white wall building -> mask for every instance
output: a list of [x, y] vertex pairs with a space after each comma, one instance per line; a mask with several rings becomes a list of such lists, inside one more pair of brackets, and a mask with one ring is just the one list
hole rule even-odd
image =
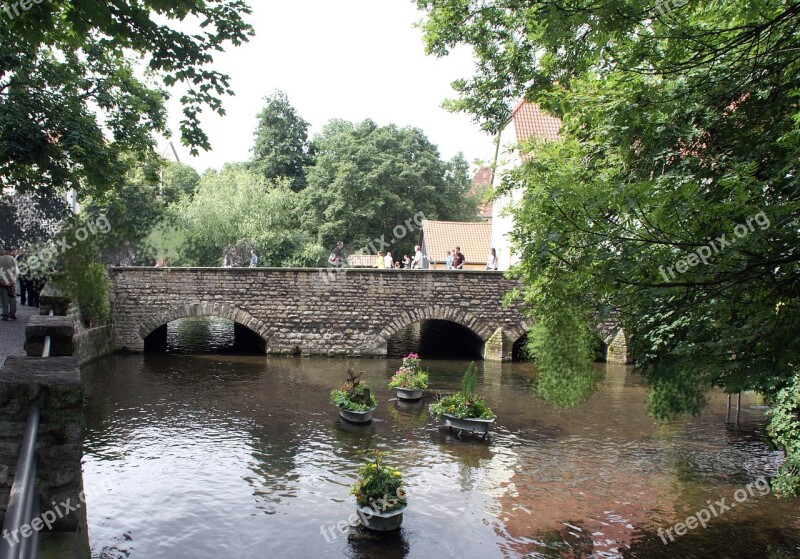
[[[523, 100], [514, 109], [511, 116], [498, 135], [493, 186], [498, 186], [502, 180], [505, 173], [521, 164], [523, 159], [519, 151], [519, 144], [535, 137], [551, 141], [557, 139], [561, 124], [560, 119], [545, 113], [536, 105]], [[495, 200], [492, 207], [492, 246], [496, 249], [500, 270], [505, 270], [518, 261], [518, 256], [513, 254], [508, 236], [513, 228], [513, 218], [507, 211], [522, 199], [522, 191], [514, 191], [509, 194]]]

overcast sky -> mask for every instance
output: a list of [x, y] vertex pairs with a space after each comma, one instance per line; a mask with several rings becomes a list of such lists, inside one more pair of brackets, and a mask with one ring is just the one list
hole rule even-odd
[[[226, 117], [206, 114], [202, 124], [212, 143], [212, 151], [191, 159], [188, 150], [175, 141], [181, 161], [193, 165], [201, 172], [209, 167], [219, 168], [226, 162], [249, 160], [257, 114], [264, 104], [263, 98], [278, 88], [286, 92], [292, 105], [310, 125], [310, 137], [317, 132], [332, 118], [360, 121], [369, 117], [380, 125], [393, 124], [420, 128], [439, 149], [445, 160], [462, 151], [471, 164], [476, 158], [490, 161], [494, 154], [492, 138], [480, 130], [467, 115], [450, 113], [441, 108], [442, 100], [455, 96], [450, 84], [453, 80], [470, 76], [473, 68], [471, 53], [466, 48], [441, 59], [425, 55], [421, 31], [413, 26], [422, 16], [411, 0], [294, 0], [290, 2], [270, 2], [249, 0], [254, 12], [248, 19], [255, 28], [256, 34], [248, 44], [217, 55], [214, 68], [230, 75], [236, 96], [224, 98]], [[177, 92], [169, 104], [171, 130], [177, 136], [181, 115]]]

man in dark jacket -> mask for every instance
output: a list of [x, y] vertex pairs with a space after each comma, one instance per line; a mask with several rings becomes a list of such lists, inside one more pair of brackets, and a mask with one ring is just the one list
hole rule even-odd
[[460, 247], [456, 246], [453, 252], [452, 265], [453, 269], [462, 269], [465, 262], [465, 255], [461, 251]]

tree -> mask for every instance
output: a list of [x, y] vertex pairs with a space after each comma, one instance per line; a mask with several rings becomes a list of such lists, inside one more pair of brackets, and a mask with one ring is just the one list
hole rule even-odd
[[82, 220], [92, 220], [104, 215], [110, 225], [110, 231], [93, 240], [92, 248], [108, 263], [117, 264], [124, 261], [131, 250], [136, 255], [135, 264], [148, 264], [154, 256], [154, 250], [145, 240], [158, 224], [169, 217], [168, 206], [169, 197], [160, 196], [162, 175], [165, 167], [175, 168], [156, 156], [142, 163], [134, 164], [135, 155], [128, 155], [126, 164], [130, 167], [124, 179], [124, 183], [111, 191], [99, 192], [93, 196], [87, 197], [81, 209]]
[[288, 181], [269, 183], [262, 177], [237, 165], [227, 165], [220, 171], [210, 170], [203, 174], [194, 196], [188, 203], [183, 203], [175, 207], [179, 228], [185, 232], [186, 240], [183, 250], [185, 263], [204, 266], [220, 266], [226, 251], [234, 247], [246, 263], [251, 249], [257, 251], [260, 266], [301, 266], [318, 263], [326, 251], [297, 227], [298, 195], [289, 188]]
[[[359, 250], [383, 235], [387, 241], [392, 240], [394, 228], [421, 213], [428, 219], [461, 220], [476, 220], [476, 202], [467, 196], [470, 186], [467, 163], [461, 154], [449, 162], [442, 162], [437, 148], [417, 128], [399, 128], [394, 125], [380, 127], [369, 119], [357, 124], [333, 119], [314, 140], [317, 162], [308, 173], [308, 187], [302, 192], [304, 209], [303, 224], [307, 231], [314, 232], [322, 246], [332, 247], [337, 240], [345, 240], [351, 250]], [[409, 252], [415, 243], [418, 234], [400, 240], [393, 250]]]
[[[231, 94], [228, 76], [209, 68], [215, 52], [223, 49], [226, 44], [239, 45], [254, 33], [242, 17], [251, 11], [243, 0], [178, 1], [174, 2], [118, 0], [99, 2], [84, 0], [50, 0], [46, 2], [8, 3], [0, 14], [0, 101], [0, 186], [23, 191], [62, 192], [72, 187], [80, 194], [97, 194], [124, 183], [132, 154], [143, 160], [154, 153], [153, 132], [166, 133], [165, 90], [157, 85], [185, 84], [189, 89], [180, 97], [185, 112], [180, 126], [183, 144], [191, 147], [192, 154], [211, 146], [199, 125], [199, 115], [205, 107], [223, 116], [221, 96]], [[198, 31], [182, 32], [168, 25], [176, 20], [197, 22]], [[148, 75], [144, 78], [137, 77], [133, 57], [143, 59]]]
[[264, 176], [266, 180], [288, 178], [293, 189], [297, 191], [305, 187], [305, 169], [314, 163], [307, 132], [309, 124], [301, 118], [291, 105], [285, 93], [281, 91], [276, 91], [265, 99], [266, 105], [258, 115], [258, 124], [254, 134], [255, 138], [252, 150], [253, 155], [251, 160], [252, 168]]
[[[454, 84], [460, 96], [450, 107], [470, 112], [485, 128], [497, 130], [514, 99], [523, 95], [563, 118], [562, 138], [555, 143], [528, 145], [533, 156], [504, 182], [503, 190], [521, 189], [524, 198], [516, 210], [515, 241], [523, 260], [516, 271], [525, 281], [524, 298], [535, 315], [551, 325], [565, 308], [577, 309], [587, 325], [608, 309], [615, 309], [632, 341], [639, 371], [651, 381], [651, 410], [659, 417], [700, 411], [708, 387], [723, 387], [728, 393], [751, 389], [761, 391], [774, 406], [786, 395], [800, 365], [800, 269], [798, 164], [800, 154], [798, 98], [800, 90], [800, 4], [795, 2], [747, 1], [643, 4], [625, 0], [603, 4], [582, 0], [568, 2], [492, 0], [488, 2], [417, 0], [428, 13], [424, 26], [428, 52], [441, 56], [459, 42], [472, 45], [478, 58], [477, 75]], [[800, 483], [796, 454], [777, 481], [784, 494], [796, 491]], [[791, 432], [778, 442], [792, 454]]]
[[179, 162], [169, 161], [164, 161], [160, 177], [160, 190], [161, 196], [166, 204], [171, 204], [181, 200], [190, 199], [194, 194], [200, 182], [200, 176], [194, 168]]
[[18, 246], [27, 250], [32, 244], [43, 243], [54, 237], [70, 213], [64, 197], [51, 195], [37, 196], [33, 193], [13, 194], [0, 194], [0, 246], [5, 247]]

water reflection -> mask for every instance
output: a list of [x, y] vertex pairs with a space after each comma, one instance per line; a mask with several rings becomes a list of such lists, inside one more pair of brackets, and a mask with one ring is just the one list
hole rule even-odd
[[[768, 553], [796, 553], [800, 548], [799, 500], [782, 503], [769, 496], [752, 499], [703, 530], [692, 532], [665, 547], [656, 533], [753, 480], [775, 472], [780, 457], [763, 442], [761, 401], [745, 396], [740, 426], [725, 422], [725, 395], [712, 395], [709, 410], [699, 418], [657, 425], [646, 416], [644, 385], [624, 368], [599, 366], [600, 388], [584, 403], [566, 412], [543, 403], [533, 391], [534, 375], [528, 364], [481, 365], [477, 385], [499, 417], [491, 443], [461, 440], [441, 431], [426, 410], [430, 398], [416, 404], [399, 403], [386, 385], [400, 361], [303, 359], [259, 356], [116, 356], [85, 369], [87, 431], [84, 470], [92, 548], [95, 557], [165, 558], [318, 557], [496, 558], [573, 556], [671, 559], [677, 556], [715, 559], [723, 548], [727, 557], [768, 557]], [[392, 540], [338, 537], [328, 542], [323, 529], [349, 517], [355, 506], [348, 490], [366, 453], [376, 448], [389, 451], [387, 459], [404, 470], [411, 497], [402, 530]], [[340, 421], [327, 396], [349, 366], [362, 370], [380, 402], [372, 424], [360, 427]], [[457, 391], [466, 361], [430, 361], [432, 390]], [[730, 546], [734, 535], [747, 546]]]

